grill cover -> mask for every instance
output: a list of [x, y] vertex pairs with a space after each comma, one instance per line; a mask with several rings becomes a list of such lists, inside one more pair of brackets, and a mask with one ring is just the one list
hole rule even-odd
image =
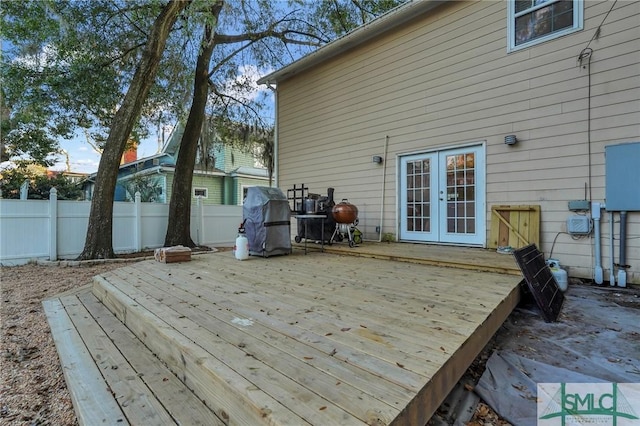
[[279, 188], [255, 186], [247, 188], [247, 195], [243, 205], [243, 214], [245, 231], [249, 244], [249, 254], [267, 257], [272, 255], [285, 254], [290, 254], [292, 250], [290, 231], [291, 225], [290, 221], [291, 215], [288, 199]]

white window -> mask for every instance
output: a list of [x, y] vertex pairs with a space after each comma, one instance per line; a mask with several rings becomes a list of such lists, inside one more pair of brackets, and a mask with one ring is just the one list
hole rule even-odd
[[247, 195], [248, 189], [250, 187], [255, 185], [241, 185], [241, 190], [242, 198], [238, 200], [238, 205], [243, 205]]
[[583, 29], [583, 0], [508, 0], [508, 35], [509, 39], [508, 46], [509, 51], [516, 50], [537, 44], [579, 30]]
[[195, 188], [194, 186], [193, 191], [193, 197], [195, 198], [197, 197], [208, 198], [208, 189], [206, 188]]

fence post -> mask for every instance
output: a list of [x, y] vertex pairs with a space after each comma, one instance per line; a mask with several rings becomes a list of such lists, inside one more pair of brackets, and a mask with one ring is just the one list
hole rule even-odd
[[49, 261], [57, 261], [57, 189], [52, 187], [50, 191], [49, 202]]
[[135, 207], [134, 205], [135, 222], [134, 226], [135, 230], [135, 243], [136, 251], [142, 251], [142, 219], [141, 196], [140, 192], [136, 192], [135, 195]]
[[197, 227], [197, 234], [196, 245], [202, 245], [204, 240], [204, 222], [203, 205], [202, 201], [203, 197], [199, 195], [196, 197], [197, 215], [196, 213]]

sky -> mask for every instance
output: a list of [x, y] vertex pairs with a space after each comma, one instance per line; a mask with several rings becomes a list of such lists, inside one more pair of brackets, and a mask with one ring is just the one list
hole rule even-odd
[[[59, 139], [60, 147], [66, 152], [69, 157], [70, 168], [72, 172], [85, 173], [93, 173], [97, 171], [100, 159], [100, 155], [87, 143], [82, 135], [78, 135], [71, 140]], [[138, 158], [150, 156], [158, 152], [158, 141], [155, 134], [141, 141], [138, 150]], [[58, 156], [59, 161], [53, 166], [48, 169], [52, 170], [65, 171], [67, 168], [65, 155]]]

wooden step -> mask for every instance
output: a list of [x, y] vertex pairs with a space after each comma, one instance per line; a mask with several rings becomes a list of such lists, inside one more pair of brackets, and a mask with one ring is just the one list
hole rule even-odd
[[90, 285], [43, 302], [45, 312], [50, 325], [79, 423], [83, 425], [109, 424], [128, 425], [160, 425], [177, 424], [200, 425], [220, 425], [225, 424], [189, 389], [129, 330], [92, 294]]
[[[268, 424], [287, 425], [317, 424], [364, 425], [364, 421], [339, 407], [325, 408], [332, 404], [320, 395], [314, 393], [269, 365], [262, 362], [260, 350], [265, 350], [246, 335], [244, 343], [235, 344], [222, 337], [223, 329], [217, 335], [193, 320], [194, 311], [181, 314], [167, 304], [168, 294], [161, 298], [156, 298], [136, 289], [144, 284], [135, 276], [119, 277], [110, 273], [108, 279], [100, 276], [94, 278], [93, 293], [117, 316], [201, 398], [210, 406], [219, 417], [231, 424], [246, 425]], [[400, 410], [393, 408], [393, 416], [384, 416], [385, 421], [378, 423], [378, 412], [362, 414], [373, 420], [369, 424], [387, 424]], [[248, 356], [244, 350], [248, 346], [257, 349], [256, 356]], [[262, 389], [273, 383], [269, 394]], [[336, 379], [331, 379], [330, 385], [336, 389]], [[193, 311], [191, 305], [185, 303], [185, 309]], [[126, 295], [119, 287], [127, 288]], [[337, 387], [337, 396], [343, 391]], [[222, 328], [225, 324], [217, 323]], [[269, 354], [270, 359], [276, 355]]]

